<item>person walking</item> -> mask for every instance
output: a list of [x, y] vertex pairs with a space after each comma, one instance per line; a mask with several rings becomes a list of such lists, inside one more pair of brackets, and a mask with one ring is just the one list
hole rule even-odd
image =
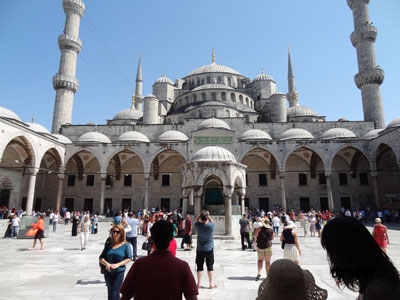
[[303, 230], [305, 238], [307, 236], [308, 230], [308, 218], [307, 214], [305, 214], [301, 213], [301, 219], [300, 217], [300, 213], [299, 216], [300, 220], [300, 224]]
[[85, 215], [84, 219], [83, 221], [79, 223], [78, 229], [78, 233], [80, 236], [81, 247], [81, 251], [85, 250], [87, 245], [89, 236], [91, 229], [91, 223], [89, 219], [89, 215]]
[[257, 242], [257, 253], [258, 259], [257, 263], [258, 269], [258, 273], [256, 277], [257, 282], [261, 277], [261, 273], [264, 260], [265, 262], [266, 275], [268, 272], [270, 265], [272, 253], [272, 241], [274, 238], [274, 234], [272, 228], [269, 224], [268, 219], [262, 219], [262, 227], [256, 233], [255, 238]]
[[194, 226], [197, 231], [197, 245], [196, 254], [197, 276], [198, 281], [197, 286], [199, 288], [201, 287], [201, 283], [202, 275], [203, 271], [204, 261], [206, 261], [207, 271], [209, 282], [209, 289], [216, 288], [218, 287], [213, 281], [213, 275], [214, 255], [213, 251], [214, 247], [213, 237], [214, 227], [214, 223], [208, 211], [202, 210], [199, 216], [197, 216]]
[[[245, 251], [246, 248], [252, 249], [251, 248], [251, 244], [249, 235], [249, 231], [250, 223], [247, 217], [247, 214], [243, 214], [243, 216], [239, 221], [240, 227], [241, 243], [242, 247], [242, 251]], [[245, 238], [247, 242], [247, 248], [246, 246], [244, 242]]]
[[78, 211], [76, 214], [75, 213], [72, 219], [72, 226], [71, 235], [73, 236], [77, 236], [78, 232], [78, 226], [80, 222], [80, 219]]
[[69, 225], [70, 220], [71, 216], [71, 212], [70, 214], [69, 210], [66, 210], [64, 217], [65, 225]]
[[280, 235], [279, 234], [280, 219], [276, 213], [273, 219], [272, 217], [273, 230], [276, 236]]
[[34, 250], [37, 242], [37, 239], [39, 239], [40, 245], [41, 245], [40, 250], [44, 250], [44, 247], [42, 239], [44, 238], [44, 216], [42, 214], [38, 216], [38, 222], [32, 224], [33, 228], [37, 229], [37, 231], [34, 238], [33, 246], [28, 250]]
[[297, 234], [298, 233], [292, 229], [296, 228], [295, 224], [293, 221], [289, 220], [283, 230], [280, 240], [281, 242], [283, 241], [284, 243], [283, 247], [284, 251], [284, 257], [285, 259], [289, 259], [293, 261], [297, 264], [299, 264], [299, 254], [301, 257], [302, 253], [298, 242]]
[[12, 218], [11, 221], [11, 227], [12, 231], [11, 236], [13, 238], [17, 238], [18, 234], [18, 230], [21, 222], [20, 218], [18, 217], [16, 213], [15, 213]]
[[139, 224], [139, 220], [136, 217], [136, 215], [129, 211], [128, 216], [126, 219], [127, 224], [131, 227], [131, 230], [130, 231], [126, 233], [126, 240], [132, 245], [133, 251], [133, 258], [131, 259], [135, 260], [137, 257], [137, 232]]
[[57, 226], [60, 216], [58, 211], [55, 211], [54, 213], [52, 225], [53, 229], [53, 232], [56, 232], [57, 228]]
[[386, 226], [382, 224], [382, 222], [380, 218], [376, 218], [375, 220], [376, 224], [374, 226], [373, 230], [372, 235], [379, 246], [382, 250], [383, 251], [386, 253], [386, 249], [388, 244], [389, 244], [389, 239]]
[[192, 249], [192, 227], [193, 225], [190, 214], [187, 214], [184, 223], [184, 230], [183, 235], [184, 233], [183, 239], [183, 243], [186, 244], [186, 249], [184, 250], [191, 251]]
[[132, 261], [132, 253], [130, 245], [126, 242], [124, 226], [121, 224], [113, 225], [111, 229], [111, 237], [110, 242], [106, 243], [104, 248], [99, 258], [100, 263], [105, 266], [104, 276], [106, 283], [108, 295], [108, 300], [120, 300], [120, 295], [119, 291], [123, 281], [126, 267], [126, 263], [127, 264]]

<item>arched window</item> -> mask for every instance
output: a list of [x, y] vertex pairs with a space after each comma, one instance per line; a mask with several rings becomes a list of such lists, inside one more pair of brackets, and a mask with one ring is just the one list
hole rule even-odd
[[199, 78], [197, 78], [197, 86], [200, 86], [201, 84], [201, 79]]
[[223, 92], [222, 91], [221, 96], [222, 101], [226, 101], [227, 99], [226, 98], [226, 94], [227, 93]]
[[212, 101], [216, 101], [216, 94], [217, 93], [213, 92], [211, 94]]
[[239, 102], [243, 104], [243, 96], [241, 95], [239, 95]]
[[198, 112], [198, 118], [202, 118], [202, 112], [200, 109]]
[[192, 97], [193, 102], [196, 102], [197, 101], [197, 97], [196, 94], [193, 94]]
[[230, 111], [228, 110], [226, 110], [226, 116], [229, 117], [230, 117]]
[[220, 84], [222, 83], [222, 79], [221, 76], [218, 76], [217, 79], [217, 83]]
[[227, 84], [228, 86], [232, 86], [232, 82], [230, 77], [228, 77], [227, 80]]
[[216, 110], [214, 109], [212, 109], [212, 117], [215, 118], [216, 116]]
[[231, 93], [231, 100], [232, 102], [236, 102], [236, 95], [233, 93]]
[[246, 105], [249, 106], [249, 100], [246, 96], [245, 101]]
[[208, 75], [206, 81], [207, 79], [207, 84], [210, 84], [211, 82], [211, 77], [209, 76]]
[[201, 95], [202, 99], [202, 101], [206, 101], [206, 94], [204, 91]]

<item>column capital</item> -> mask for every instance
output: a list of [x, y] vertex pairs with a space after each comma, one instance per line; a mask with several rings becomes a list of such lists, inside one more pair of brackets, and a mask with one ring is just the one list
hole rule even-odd
[[145, 180], [149, 180], [150, 178], [150, 173], [144, 173]]
[[324, 172], [325, 177], [331, 177], [332, 173], [332, 172], [330, 169], [328, 172], [328, 170]]
[[107, 178], [107, 174], [100, 174], [101, 181], [102, 180], [106, 180]]
[[377, 170], [373, 170], [372, 172], [371, 170], [371, 177], [377, 177], [378, 175], [378, 171]]
[[65, 178], [65, 174], [59, 174], [57, 175], [60, 180], [63, 180]]

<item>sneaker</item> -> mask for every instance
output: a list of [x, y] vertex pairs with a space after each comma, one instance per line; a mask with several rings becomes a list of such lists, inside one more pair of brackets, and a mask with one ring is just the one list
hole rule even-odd
[[261, 277], [261, 275], [259, 274], [257, 275], [255, 280], [258, 281]]

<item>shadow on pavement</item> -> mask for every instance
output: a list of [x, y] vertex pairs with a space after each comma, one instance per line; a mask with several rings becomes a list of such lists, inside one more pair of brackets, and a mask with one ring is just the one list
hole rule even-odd
[[228, 280], [246, 280], [255, 281], [256, 276], [239, 276], [235, 277], [231, 276], [232, 277], [227, 277]]
[[78, 280], [76, 284], [81, 285], [86, 285], [101, 284], [105, 284], [105, 281], [99, 280]]

